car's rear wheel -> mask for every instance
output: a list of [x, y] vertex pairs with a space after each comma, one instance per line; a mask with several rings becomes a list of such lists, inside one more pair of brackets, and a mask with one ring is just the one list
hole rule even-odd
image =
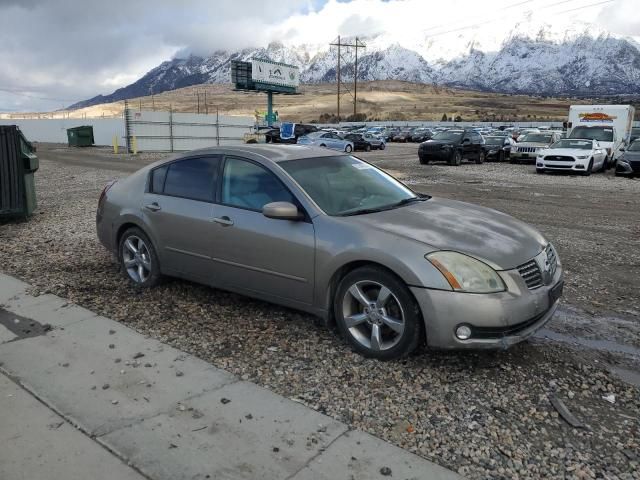
[[137, 286], [147, 288], [155, 286], [160, 282], [161, 278], [159, 261], [154, 247], [147, 235], [140, 229], [136, 227], [132, 227], [125, 231], [120, 239], [119, 246], [119, 258], [122, 271], [126, 278]]
[[380, 150], [384, 150], [386, 147], [385, 143], [383, 143], [385, 142], [381, 143], [379, 148]]
[[323, 147], [327, 148], [326, 147], [326, 145], [325, 144], [321, 144], [318, 146]]
[[339, 330], [357, 352], [365, 356], [385, 360], [400, 358], [413, 352], [424, 339], [424, 326], [419, 307], [405, 284], [391, 273], [376, 267], [362, 267], [351, 272], [344, 277], [338, 286], [334, 300], [334, 312]]
[[346, 145], [345, 148], [345, 152], [348, 153], [352, 152], [352, 146], [350, 145]]
[[419, 163], [423, 165], [426, 165], [430, 163], [430, 161], [428, 157], [423, 157], [419, 156]]

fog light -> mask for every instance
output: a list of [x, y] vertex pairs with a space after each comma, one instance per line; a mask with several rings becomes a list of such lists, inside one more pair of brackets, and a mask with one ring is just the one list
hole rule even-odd
[[456, 329], [455, 333], [457, 338], [461, 340], [466, 340], [470, 338], [472, 334], [471, 328], [469, 326], [465, 325], [461, 325], [456, 328]]
[[583, 165], [576, 165], [575, 168], [578, 169], [585, 169], [585, 166]]
[[537, 163], [537, 167], [544, 167], [544, 164], [542, 163]]

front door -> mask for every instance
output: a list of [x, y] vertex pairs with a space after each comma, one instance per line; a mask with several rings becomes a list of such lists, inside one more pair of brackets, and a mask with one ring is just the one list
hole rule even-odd
[[219, 283], [276, 301], [284, 299], [299, 304], [308, 305], [312, 303], [314, 283], [315, 234], [313, 224], [307, 219], [296, 221], [269, 219], [262, 214], [262, 208], [265, 204], [278, 201], [285, 201], [297, 204], [296, 199], [275, 175], [262, 166], [244, 159], [226, 157], [221, 185], [220, 204], [216, 205], [214, 223], [216, 227], [210, 253]]
[[152, 170], [148, 191], [144, 194], [142, 208], [149, 233], [155, 240], [156, 249], [164, 272], [175, 274], [207, 282], [211, 275], [210, 250], [211, 237], [214, 229], [211, 220], [214, 213], [214, 202], [217, 179], [221, 161], [220, 155], [179, 160]]

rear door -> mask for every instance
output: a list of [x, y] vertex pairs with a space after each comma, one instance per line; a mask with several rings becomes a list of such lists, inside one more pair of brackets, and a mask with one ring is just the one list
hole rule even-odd
[[143, 198], [142, 209], [148, 229], [155, 242], [163, 271], [201, 280], [207, 282], [211, 275], [210, 250], [211, 236], [214, 230], [211, 221], [214, 211], [215, 192], [222, 161], [222, 156], [205, 156], [178, 160], [161, 166], [152, 170], [147, 191]]
[[313, 225], [309, 219], [294, 221], [267, 218], [262, 213], [263, 206], [271, 202], [286, 201], [302, 207], [277, 176], [262, 165], [243, 158], [229, 156], [225, 160], [219, 195], [220, 204], [216, 206], [215, 231], [210, 248], [210, 253], [219, 282], [223, 285], [278, 302], [283, 300], [300, 305], [312, 304], [315, 252], [315, 234]]

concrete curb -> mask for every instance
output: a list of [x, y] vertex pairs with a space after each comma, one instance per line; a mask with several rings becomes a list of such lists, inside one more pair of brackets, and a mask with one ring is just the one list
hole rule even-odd
[[[119, 323], [50, 295], [36, 297], [26, 294], [29, 285], [0, 273], [0, 369], [58, 414], [87, 435], [86, 442], [97, 442], [147, 478], [167, 480], [221, 478], [246, 479], [373, 479], [391, 475], [395, 479], [457, 479], [459, 475], [366, 433], [351, 430], [344, 424], [254, 384], [244, 381], [199, 359], [139, 334]], [[0, 449], [0, 464], [14, 460], [20, 452]]]

